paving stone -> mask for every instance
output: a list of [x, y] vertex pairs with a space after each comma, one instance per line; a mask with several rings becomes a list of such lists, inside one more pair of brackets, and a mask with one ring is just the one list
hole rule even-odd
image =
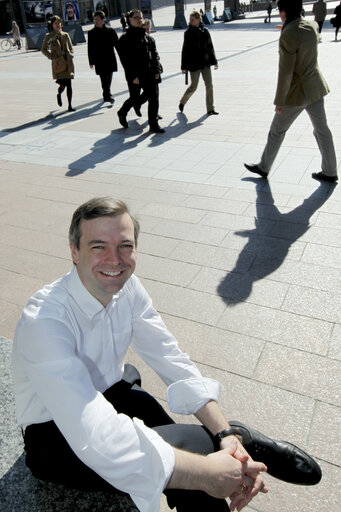
[[231, 270], [237, 266], [240, 273], [245, 273], [250, 267], [253, 261], [254, 257], [251, 253], [246, 252], [241, 255], [236, 251], [214, 246], [190, 242], [181, 241], [171, 254], [171, 258], [182, 261], [187, 261], [193, 264], [198, 264], [212, 268], [227, 270]]
[[[341, 268], [341, 247], [333, 247], [326, 245], [317, 245], [313, 243], [309, 243], [306, 248], [302, 257], [302, 260], [314, 264], [319, 265], [323, 268], [332, 267], [337, 269]], [[331, 238], [331, 243], [333, 241]]]
[[283, 310], [324, 320], [334, 322], [341, 323], [341, 300], [340, 287], [338, 291], [327, 291], [317, 290], [300, 286], [295, 286], [291, 285], [282, 307]]
[[138, 254], [142, 253], [157, 256], [167, 257], [175, 248], [178, 245], [179, 241], [175, 239], [165, 237], [151, 234], [147, 233], [140, 233], [138, 241]]
[[273, 344], [267, 344], [260, 358], [254, 377], [266, 383], [312, 397], [340, 406], [341, 402], [341, 384], [340, 379], [341, 363], [335, 360], [286, 347]]
[[231, 306], [226, 309], [218, 323], [218, 327], [224, 328], [238, 333], [255, 337], [302, 350], [319, 354], [326, 354], [332, 329], [331, 323], [315, 319], [308, 318], [283, 311], [251, 304], [243, 303]]
[[158, 311], [200, 322], [210, 325], [216, 325], [217, 322], [225, 308], [225, 306], [219, 298], [204, 294], [191, 290], [149, 280], [143, 279], [142, 282], [153, 299], [154, 305]]
[[341, 325], [339, 324], [335, 324], [333, 329], [328, 356], [335, 359], [341, 360]]
[[218, 246], [226, 235], [226, 229], [206, 227], [178, 221], [168, 220], [161, 220], [156, 222], [151, 232], [160, 235], [168, 234], [166, 236], [179, 240], [186, 240], [201, 243], [205, 243]]
[[341, 408], [317, 401], [315, 408], [309, 440], [308, 447], [311, 454], [321, 458], [325, 461], [338, 466], [341, 454], [341, 441], [340, 437], [341, 427]]
[[200, 271], [201, 267], [189, 263], [176, 261], [145, 254], [140, 254], [138, 258], [137, 269], [137, 275], [141, 277], [167, 283], [187, 287], [196, 274]]

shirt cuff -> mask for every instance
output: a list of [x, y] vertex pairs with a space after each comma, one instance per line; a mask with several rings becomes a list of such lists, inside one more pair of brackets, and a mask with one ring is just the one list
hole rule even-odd
[[184, 380], [178, 381], [170, 385], [167, 390], [167, 398], [171, 412], [187, 415], [195, 413], [210, 400], [218, 401], [220, 386], [219, 382], [208, 378], [191, 378]]

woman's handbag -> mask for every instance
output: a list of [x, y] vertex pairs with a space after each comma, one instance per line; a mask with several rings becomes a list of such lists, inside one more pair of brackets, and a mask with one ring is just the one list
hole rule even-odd
[[67, 62], [63, 55], [52, 60], [52, 64], [53, 72], [59, 74], [57, 73], [61, 73], [67, 69]]

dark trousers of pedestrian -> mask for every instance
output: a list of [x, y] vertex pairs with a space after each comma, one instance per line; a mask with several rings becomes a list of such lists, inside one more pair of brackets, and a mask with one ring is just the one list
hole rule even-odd
[[126, 116], [129, 111], [132, 107], [139, 109], [141, 106], [141, 101], [140, 94], [142, 89], [143, 102], [148, 101], [148, 121], [150, 128], [152, 128], [158, 125], [157, 117], [159, 106], [159, 93], [158, 84], [156, 80], [151, 79], [142, 82], [139, 84], [135, 84], [132, 82], [128, 82], [129, 91], [130, 95], [128, 99], [124, 102], [119, 112], [125, 116]]
[[318, 27], [318, 32], [320, 33], [322, 32], [322, 28], [323, 26], [324, 20], [320, 21], [317, 21], [318, 26], [319, 28]]
[[112, 71], [107, 73], [102, 73], [99, 75], [100, 77], [102, 87], [103, 91], [103, 97], [104, 101], [107, 101], [111, 99], [111, 90], [110, 92], [113, 74]]
[[[53, 421], [30, 425], [25, 430], [24, 437], [26, 456], [26, 464], [30, 469], [33, 475], [40, 480], [61, 484], [69, 488], [93, 492], [98, 491], [114, 494], [125, 494], [112, 486], [86, 465], [76, 456]], [[185, 424], [176, 424], [158, 402], [149, 394], [136, 384], [122, 380], [108, 389], [104, 394], [105, 398], [110, 402], [118, 413], [122, 413], [132, 418], [137, 417], [144, 421], [147, 426], [153, 429], [167, 442], [174, 447], [190, 452], [206, 455], [218, 450], [209, 431], [204, 426]], [[216, 499], [201, 491], [166, 489], [165, 494], [170, 508], [176, 507], [177, 512], [229, 512], [228, 503], [223, 499]]]

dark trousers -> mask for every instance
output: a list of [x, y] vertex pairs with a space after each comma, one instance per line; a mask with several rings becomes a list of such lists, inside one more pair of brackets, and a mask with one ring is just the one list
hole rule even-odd
[[[158, 124], [157, 117], [159, 106], [159, 93], [158, 84], [156, 80], [149, 79], [139, 84], [135, 84], [131, 82], [128, 82], [129, 92], [130, 96], [123, 104], [119, 112], [126, 116], [129, 111], [132, 107], [139, 109], [142, 103], [148, 100], [148, 121], [150, 127], [154, 127]], [[143, 92], [141, 95], [143, 99], [141, 103], [141, 97], [140, 98], [141, 88]]]
[[317, 21], [318, 27], [319, 27], [318, 32], [320, 33], [322, 32], [322, 28], [323, 26], [324, 20], [320, 21]]
[[[112, 486], [78, 459], [53, 421], [31, 425], [26, 428], [24, 436], [26, 455], [26, 463], [35, 477], [42, 480], [62, 484], [68, 487], [82, 490], [124, 494]], [[156, 430], [161, 437], [172, 446], [188, 451], [205, 455], [211, 453], [216, 450], [211, 434], [203, 426], [184, 424], [175, 424], [168, 414], [155, 399], [136, 384], [122, 380], [107, 390], [104, 394], [105, 398], [113, 405], [117, 412], [142, 419], [147, 426]], [[187, 512], [191, 510], [198, 512], [228, 512], [229, 508], [225, 500], [216, 499], [201, 491], [171, 490], [164, 490], [170, 508], [176, 507], [178, 512]]]
[[102, 73], [99, 75], [100, 77], [102, 87], [103, 91], [103, 100], [107, 100], [111, 98], [111, 91], [110, 91], [112, 80], [113, 73], [111, 72], [107, 72], [109, 73]]

